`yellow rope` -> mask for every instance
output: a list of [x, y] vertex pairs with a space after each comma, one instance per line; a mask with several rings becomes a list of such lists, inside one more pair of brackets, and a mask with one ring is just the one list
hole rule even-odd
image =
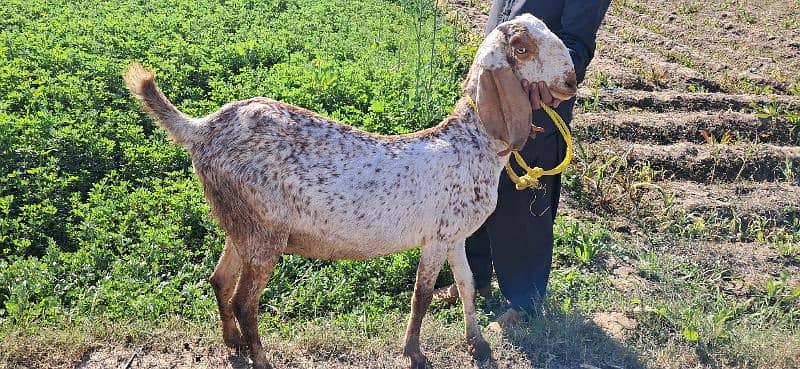
[[[566, 155], [562, 162], [555, 167], [549, 170], [545, 170], [540, 167], [529, 167], [522, 156], [518, 151], [511, 151], [517, 164], [526, 172], [523, 176], [518, 176], [511, 166], [510, 161], [505, 164], [505, 169], [512, 182], [515, 183], [516, 190], [523, 190], [529, 188], [539, 188], [539, 178], [545, 175], [555, 175], [563, 172], [571, 160], [573, 148], [573, 143], [571, 133], [561, 117], [552, 109], [546, 105], [542, 105], [543, 109], [553, 121], [555, 125], [562, 135], [567, 146]], [[471, 98], [468, 101], [472, 108], [477, 112], [477, 106]], [[507, 147], [511, 147], [508, 143], [504, 142]]]
[[571, 134], [568, 128], [561, 117], [552, 109], [546, 105], [542, 105], [543, 109], [553, 121], [555, 125], [563, 137], [567, 146], [565, 158], [555, 167], [549, 170], [545, 170], [540, 167], [530, 167], [525, 163], [524, 159], [518, 151], [512, 151], [514, 158], [517, 163], [526, 173], [521, 177], [517, 175], [510, 164], [510, 160], [506, 163], [505, 168], [508, 175], [515, 184], [516, 190], [523, 190], [527, 188], [539, 188], [539, 178], [545, 175], [555, 175], [564, 171], [570, 162], [572, 157], [573, 145]]

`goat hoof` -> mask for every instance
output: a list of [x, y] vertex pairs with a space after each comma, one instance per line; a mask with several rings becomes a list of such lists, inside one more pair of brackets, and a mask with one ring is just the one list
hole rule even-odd
[[474, 359], [481, 361], [488, 359], [491, 355], [491, 348], [486, 340], [478, 339], [470, 344], [469, 350], [472, 355]]
[[430, 368], [430, 364], [426, 356], [418, 352], [414, 353], [408, 355], [411, 360], [410, 369], [425, 369]]
[[253, 369], [272, 369], [272, 366], [265, 362], [261, 363], [253, 363]]
[[224, 337], [223, 339], [226, 346], [233, 349], [241, 350], [245, 350], [247, 349], [247, 345], [241, 336], [240, 335], [238, 336], [228, 337]]

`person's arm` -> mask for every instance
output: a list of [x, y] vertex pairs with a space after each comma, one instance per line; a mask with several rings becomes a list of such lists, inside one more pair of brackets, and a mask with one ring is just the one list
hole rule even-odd
[[588, 66], [595, 53], [596, 43], [596, 35], [608, 8], [611, 0], [565, 0], [561, 20], [561, 29], [555, 32], [570, 50], [575, 68], [578, 84], [583, 80]]

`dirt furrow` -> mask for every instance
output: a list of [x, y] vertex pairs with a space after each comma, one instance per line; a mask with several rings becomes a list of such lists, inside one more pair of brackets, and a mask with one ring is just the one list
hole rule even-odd
[[[705, 79], [701, 73], [669, 60], [662, 55], [638, 43], [628, 43], [621, 36], [610, 31], [601, 31], [599, 35], [601, 42], [614, 46], [604, 48], [593, 63], [598, 64], [593, 66], [592, 70], [609, 75], [612, 83], [621, 87], [649, 90], [668, 88], [673, 88], [685, 91], [687, 85], [695, 85], [702, 86], [709, 91], [718, 91], [719, 87], [716, 83]], [[625, 69], [631, 72], [625, 74]]]
[[712, 214], [718, 219], [730, 219], [734, 217], [749, 217], [751, 222], [756, 219], [764, 223], [765, 227], [787, 224], [792, 224], [792, 220], [800, 216], [800, 185], [789, 183], [759, 182], [744, 181], [732, 183], [703, 184], [685, 181], [665, 181], [657, 184], [674, 195], [674, 206], [689, 214]]
[[[732, 143], [750, 142], [757, 143], [768, 143], [787, 146], [800, 145], [800, 126], [782, 118], [770, 119], [761, 119], [754, 114], [729, 111], [716, 111], [714, 112], [676, 112], [664, 113], [642, 112], [633, 113], [625, 112], [589, 112], [577, 115], [571, 125], [575, 136], [583, 142], [593, 142], [611, 138], [616, 138], [637, 143], [667, 144], [685, 141], [699, 144], [724, 141]], [[704, 136], [704, 129], [708, 136]]]
[[[785, 61], [800, 67], [800, 61], [796, 60], [792, 49], [797, 47], [796, 43], [800, 37], [800, 33], [791, 27], [791, 18], [800, 15], [800, 3], [787, 7], [786, 3], [763, 2], [764, 9], [751, 8], [748, 12], [734, 10], [724, 4], [714, 4], [718, 6], [686, 6], [685, 2], [672, 0], [662, 7], [654, 7], [645, 15], [624, 7], [614, 7], [613, 12], [627, 19], [633, 20], [651, 30], [659, 30], [662, 35], [669, 38], [682, 38], [693, 47], [705, 50], [713, 49], [721, 52], [720, 56], [733, 60], [754, 56], [773, 61]], [[733, 47], [742, 47], [743, 54], [736, 54], [734, 59], [729, 52]], [[725, 37], [709, 37], [709, 35], [719, 35]]]
[[620, 88], [651, 91], [657, 89], [644, 72], [643, 62], [639, 61], [632, 61], [631, 66], [624, 65], [610, 56], [602, 53], [598, 53], [588, 68], [585, 85], [591, 86], [602, 87], [614, 86]]
[[676, 57], [685, 57], [684, 62], [700, 64], [708, 71], [715, 72], [717, 77], [743, 79], [770, 86], [781, 92], [786, 92], [790, 86], [787, 82], [796, 81], [800, 62], [797, 57], [800, 37], [797, 32], [774, 32], [782, 28], [779, 21], [770, 22], [770, 11], [785, 14], [787, 9], [767, 9], [759, 14], [735, 13], [723, 5], [717, 9], [700, 6], [690, 7], [681, 2], [673, 2], [663, 7], [654, 7], [644, 14], [623, 6], [614, 7], [612, 12], [618, 16], [610, 19], [610, 24], [621, 21], [620, 26], [622, 30], [667, 54], [674, 53]]
[[789, 110], [795, 110], [800, 108], [800, 97], [780, 95], [738, 95], [719, 93], [685, 93], [673, 91], [645, 91], [621, 89], [593, 89], [584, 87], [579, 90], [578, 105], [588, 110], [621, 110], [625, 108], [638, 108], [643, 110], [659, 112], [674, 111], [699, 111], [720, 110], [747, 111], [752, 110], [752, 105], [761, 106], [766, 106], [770, 104], [778, 104]]
[[615, 139], [609, 139], [583, 145], [587, 150], [600, 156], [627, 155], [629, 165], [635, 166], [646, 165], [658, 172], [663, 172], [663, 178], [675, 180], [688, 180], [700, 183], [711, 183], [744, 180], [767, 181], [781, 181], [788, 180], [797, 181], [800, 177], [800, 146], [778, 146], [766, 144], [743, 144], [723, 145], [697, 144], [684, 142], [668, 145], [643, 145]]
[[652, 68], [653, 77], [657, 83], [662, 79], [678, 84], [678, 86], [668, 86], [683, 90], [687, 89], [680, 84], [692, 84], [701, 86], [708, 91], [715, 92], [721, 91], [719, 82], [706, 79], [702, 72], [707, 71], [718, 71], [726, 67], [715, 62], [710, 62], [711, 58], [703, 51], [686, 47], [678, 40], [668, 38], [641, 27], [622, 17], [609, 14], [606, 18], [605, 26], [609, 29], [608, 41], [615, 46], [610, 50], [615, 54], [619, 54], [623, 63], [627, 63], [631, 60], [641, 60], [646, 68]]

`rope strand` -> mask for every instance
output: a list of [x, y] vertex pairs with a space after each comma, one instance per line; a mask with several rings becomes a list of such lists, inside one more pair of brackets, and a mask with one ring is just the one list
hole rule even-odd
[[[573, 147], [573, 142], [571, 134], [568, 128], [563, 120], [553, 109], [546, 105], [542, 105], [543, 109], [553, 121], [555, 125], [561, 134], [567, 146], [566, 154], [562, 162], [555, 167], [549, 170], [545, 170], [540, 167], [529, 167], [520, 153], [516, 150], [512, 151], [513, 156], [518, 165], [526, 172], [523, 176], [519, 176], [511, 166], [510, 162], [511, 156], [505, 166], [506, 172], [517, 190], [523, 190], [529, 188], [538, 188], [540, 184], [539, 179], [545, 175], [554, 175], [562, 173], [571, 162]], [[468, 96], [468, 102], [477, 114], [478, 108], [472, 98]], [[507, 148], [511, 148], [508, 142], [503, 141]]]
[[526, 172], [523, 176], [518, 176], [510, 164], [510, 157], [505, 166], [507, 174], [515, 185], [516, 190], [523, 190], [529, 188], [538, 188], [540, 184], [539, 179], [545, 175], [555, 175], [563, 172], [571, 161], [573, 146], [572, 136], [568, 128], [561, 117], [552, 109], [546, 105], [542, 105], [543, 109], [553, 121], [555, 125], [563, 137], [567, 147], [565, 158], [555, 167], [549, 170], [545, 170], [540, 167], [529, 167], [522, 156], [518, 151], [511, 151], [517, 164]]

